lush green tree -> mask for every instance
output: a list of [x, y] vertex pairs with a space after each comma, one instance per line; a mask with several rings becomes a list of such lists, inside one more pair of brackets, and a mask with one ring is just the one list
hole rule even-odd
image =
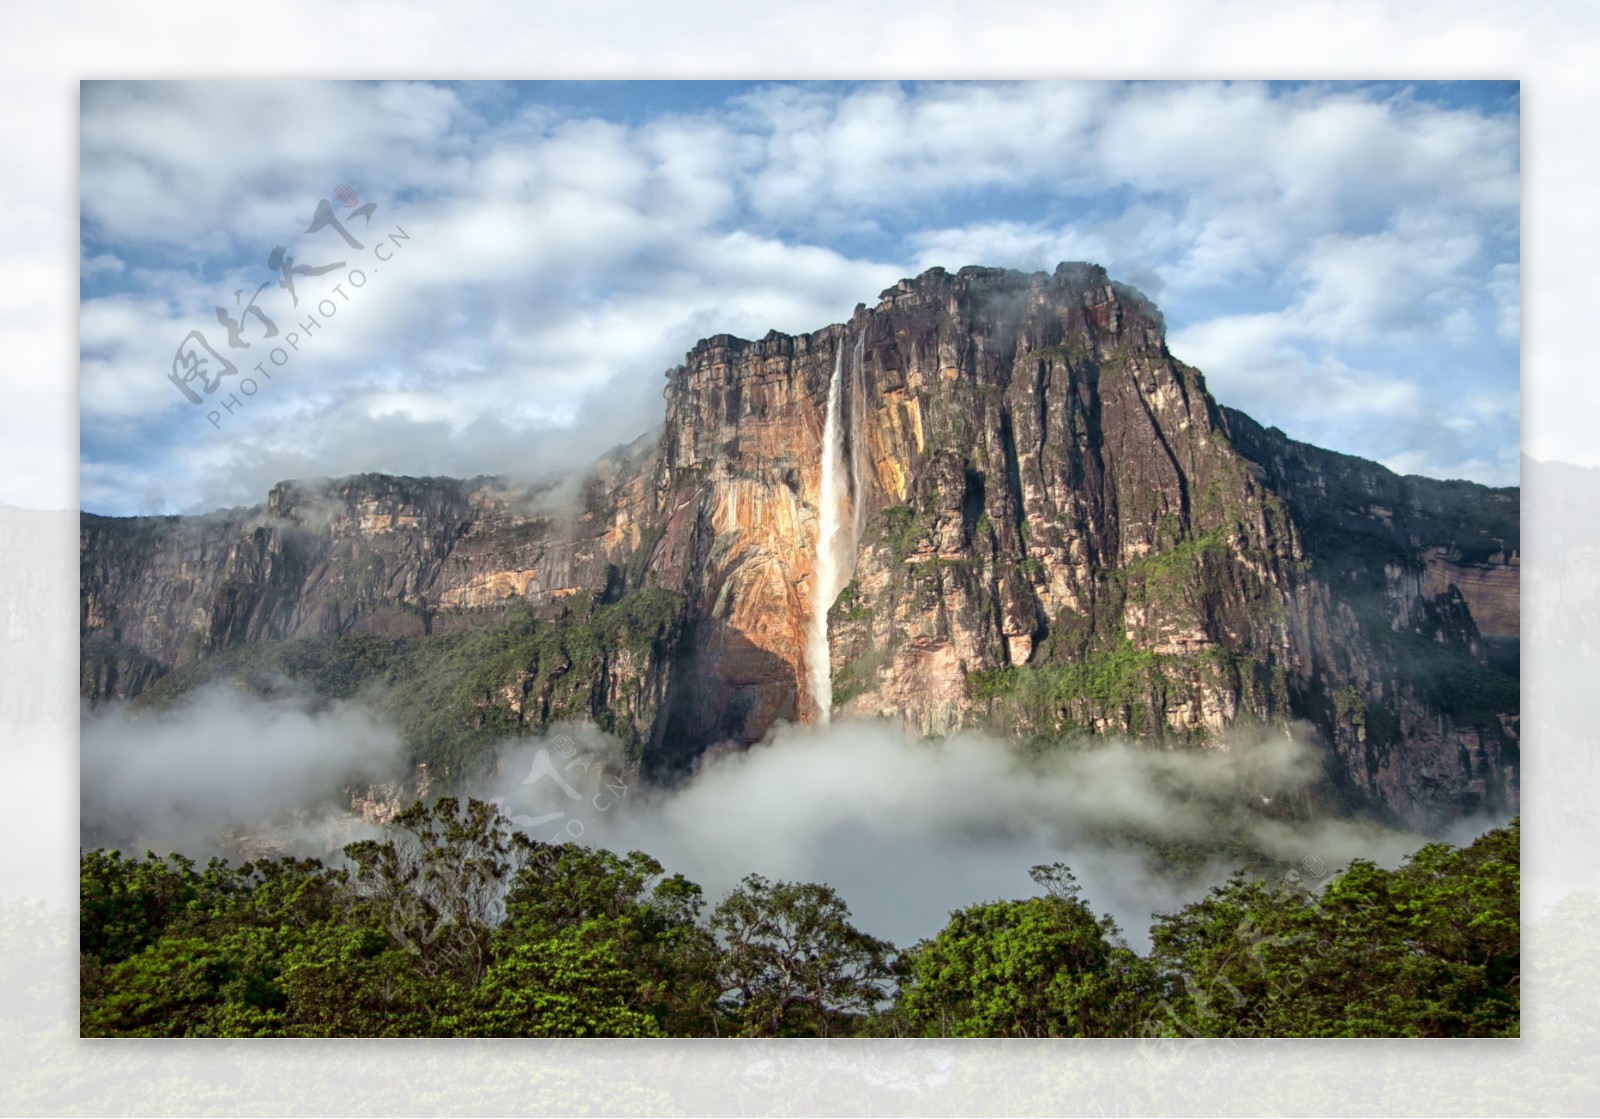
[[326, 921], [343, 919], [355, 902], [346, 870], [326, 867], [320, 860], [285, 856], [278, 859], [247, 862], [234, 869], [221, 859], [212, 860], [202, 878], [205, 887], [176, 927], [206, 928], [217, 930], [251, 926], [300, 932]]
[[[1519, 1030], [1520, 922], [1520, 820], [1488, 833], [1463, 849], [1436, 842], [1414, 853], [1398, 871], [1387, 872], [1362, 860], [1336, 878], [1301, 920], [1309, 944], [1314, 936], [1321, 967], [1306, 969], [1318, 981], [1302, 1002], [1305, 1013], [1281, 1022], [1285, 1032], [1415, 1036], [1515, 1036]], [[1362, 960], [1358, 973], [1336, 962], [1341, 955]]]
[[1359, 859], [1316, 894], [1293, 885], [1274, 887], [1239, 876], [1175, 914], [1163, 915], [1152, 929], [1153, 957], [1165, 980], [1164, 996], [1146, 1023], [1149, 1033], [1221, 1036], [1508, 1036], [1519, 1031], [1519, 822], [1488, 833], [1463, 850], [1436, 843], [1419, 850], [1396, 872]]
[[616, 946], [634, 981], [626, 1005], [652, 1015], [663, 1032], [674, 1036], [719, 1033], [717, 968], [719, 963], [716, 941], [698, 920], [704, 903], [701, 888], [679, 874], [667, 875], [655, 859], [637, 850], [623, 857], [606, 850], [563, 845], [542, 848], [515, 877], [507, 901], [507, 917], [496, 938], [496, 959], [515, 946], [548, 941], [571, 932]]
[[285, 998], [283, 1033], [295, 1036], [336, 1037], [415, 1037], [440, 1035], [438, 1020], [463, 1003], [467, 992], [447, 977], [425, 975], [418, 967], [416, 957], [402, 948], [371, 912], [369, 923], [362, 924], [354, 912], [348, 920], [325, 922], [309, 929], [284, 954], [277, 983]]
[[447, 1032], [460, 1036], [527, 1037], [633, 1037], [662, 1036], [661, 1026], [653, 1015], [630, 1005], [637, 1001], [638, 979], [629, 963], [624, 942], [593, 922], [584, 922], [541, 940], [524, 940], [509, 946], [489, 968], [462, 1013], [440, 1022]]
[[1163, 979], [1162, 997], [1152, 1006], [1143, 1031], [1158, 1036], [1251, 1036], [1262, 1032], [1258, 1013], [1286, 994], [1266, 962], [1270, 951], [1289, 945], [1297, 959], [1304, 939], [1296, 921], [1307, 900], [1299, 892], [1277, 889], [1258, 879], [1239, 874], [1175, 914], [1162, 915], [1152, 929], [1152, 957]]
[[82, 1032], [87, 1036], [183, 1037], [262, 1036], [280, 1032], [284, 997], [275, 983], [284, 940], [265, 930], [247, 929], [216, 936], [164, 936], [143, 951], [110, 967], [105, 974], [103, 995], [81, 1009]]
[[849, 1032], [887, 999], [895, 948], [857, 929], [850, 923], [848, 907], [835, 891], [826, 885], [774, 882], [752, 874], [715, 908], [709, 923], [722, 945], [721, 985], [743, 1033], [760, 1036], [827, 1036]]
[[[314, 860], [285, 859], [232, 866], [214, 859], [202, 873], [181, 857], [132, 859], [95, 851], [84, 856], [86, 895], [94, 901], [83, 914], [82, 1024], [85, 1033], [127, 1036], [254, 1036], [279, 1032], [286, 1025], [287, 995], [280, 982], [285, 961], [309, 929], [343, 918], [343, 875]], [[107, 913], [113, 922], [107, 929], [96, 924]]]
[[403, 813], [389, 837], [348, 847], [350, 870], [292, 857], [239, 865], [93, 851], [82, 855], [81, 1028], [85, 1034], [120, 1036], [571, 1036], [919, 1034], [923, 1035], [1070, 1036], [1140, 1033], [1216, 1036], [1506, 1036], [1520, 1030], [1519, 824], [1492, 831], [1465, 848], [1429, 844], [1393, 871], [1359, 859], [1318, 892], [1291, 880], [1273, 885], [1242, 874], [1154, 924], [1150, 959], [1131, 953], [1108, 917], [1094, 915], [1064, 865], [1032, 869], [1044, 896], [970, 906], [953, 914], [943, 931], [904, 954], [853, 927], [844, 901], [826, 885], [777, 882], [751, 875], [704, 919], [702, 891], [646, 855], [531, 843], [489, 804], [444, 799]]
[[974, 905], [954, 913], [943, 931], [907, 952], [897, 1011], [909, 1032], [930, 1036], [1082, 1037], [1126, 1035], [1139, 1020], [1155, 986], [1153, 970], [1121, 941], [1117, 927], [1109, 916], [1097, 917], [1080, 896], [1080, 888], [1065, 865], [1033, 867], [1032, 876], [1047, 891], [1043, 897]]
[[191, 860], [173, 854], [164, 860], [149, 852], [145, 859], [128, 858], [118, 851], [93, 850], [82, 854], [80, 861], [80, 955], [102, 967], [124, 960], [148, 947], [199, 898], [208, 884]]

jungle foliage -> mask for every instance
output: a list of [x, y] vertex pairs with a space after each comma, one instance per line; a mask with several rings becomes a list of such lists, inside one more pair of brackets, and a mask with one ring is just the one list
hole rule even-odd
[[902, 951], [854, 926], [846, 901], [826, 884], [772, 881], [752, 874], [708, 911], [702, 889], [641, 851], [627, 854], [531, 841], [488, 803], [442, 798], [401, 812], [381, 838], [348, 845], [338, 866], [296, 857], [242, 864], [92, 850], [81, 855], [81, 1031], [87, 1036], [1516, 1036], [1519, 1029], [1519, 826], [1516, 820], [1461, 849], [1440, 842], [1424, 847], [1394, 871], [1360, 859], [1323, 883], [1237, 875], [1196, 902], [1156, 918], [1147, 955], [1130, 949], [1113, 920], [1092, 910], [1066, 865], [1034, 867], [1038, 896], [978, 903], [956, 911], [938, 934]]

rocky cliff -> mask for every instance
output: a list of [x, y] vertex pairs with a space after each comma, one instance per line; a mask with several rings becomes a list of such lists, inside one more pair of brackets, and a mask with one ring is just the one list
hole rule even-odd
[[[182, 687], [269, 645], [389, 640], [417, 651], [469, 630], [507, 626], [507, 602], [527, 604], [522, 660], [503, 664], [505, 680], [461, 679], [462, 711], [479, 726], [538, 726], [554, 717], [600, 716], [621, 729], [646, 773], [666, 778], [717, 742], [754, 743], [778, 721], [865, 715], [895, 717], [930, 735], [983, 726], [1045, 748], [1081, 733], [1122, 733], [1169, 745], [1215, 747], [1230, 726], [1310, 721], [1327, 749], [1325, 796], [1434, 829], [1460, 812], [1516, 806], [1518, 491], [1395, 476], [1377, 465], [1299, 444], [1213, 401], [1200, 373], [1168, 353], [1157, 308], [1092, 265], [1062, 265], [1051, 275], [973, 268], [906, 279], [844, 322], [808, 335], [705, 339], [667, 376], [664, 429], [605, 457], [569, 494], [477, 480], [364, 478], [277, 487], [264, 507], [191, 519], [83, 519], [84, 696], [92, 701]], [[612, 656], [610, 633], [638, 638]]]

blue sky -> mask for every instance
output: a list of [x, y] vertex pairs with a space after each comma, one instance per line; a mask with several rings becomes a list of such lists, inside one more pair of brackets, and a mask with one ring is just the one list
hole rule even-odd
[[[86, 83], [81, 93], [81, 503], [101, 513], [174, 512], [257, 502], [276, 480], [371, 470], [415, 474], [535, 473], [582, 463], [660, 420], [662, 375], [702, 335], [808, 331], [842, 319], [896, 280], [939, 264], [1049, 268], [1061, 260], [1095, 260], [1160, 303], [1174, 354], [1202, 369], [1216, 398], [1304, 439], [1413, 472], [1507, 484], [1517, 481], [1519, 404], [1519, 113], [1517, 83], [265, 83]], [[196, 406], [168, 379], [180, 341], [197, 329], [238, 371]], [[297, 308], [266, 261], [279, 244], [302, 266], [342, 265], [325, 275], [296, 277]], [[232, 348], [214, 308], [235, 308], [266, 283], [256, 303], [279, 333], [246, 316]], [[329, 228], [305, 233], [322, 198], [360, 249]], [[349, 207], [334, 197], [340, 183], [359, 195]]]

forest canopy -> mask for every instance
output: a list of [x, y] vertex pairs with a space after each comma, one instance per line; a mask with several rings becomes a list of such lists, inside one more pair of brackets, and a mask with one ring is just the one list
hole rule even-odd
[[901, 949], [856, 927], [845, 899], [827, 884], [771, 881], [754, 873], [711, 906], [700, 887], [645, 854], [534, 842], [486, 802], [444, 798], [403, 811], [380, 838], [349, 844], [339, 865], [292, 857], [235, 864], [94, 849], [81, 854], [80, 1016], [84, 1036], [762, 1036], [1381, 1036], [1386, 1038], [1519, 1035], [1519, 821], [1487, 833], [1466, 847], [1430, 843], [1393, 871], [1361, 859], [1319, 884], [1291, 872], [1276, 882], [1240, 873], [1196, 901], [1153, 920], [1149, 953], [1134, 952], [1111, 917], [1094, 912], [1066, 864], [1033, 867], [1037, 895], [965, 906], [933, 937]]

